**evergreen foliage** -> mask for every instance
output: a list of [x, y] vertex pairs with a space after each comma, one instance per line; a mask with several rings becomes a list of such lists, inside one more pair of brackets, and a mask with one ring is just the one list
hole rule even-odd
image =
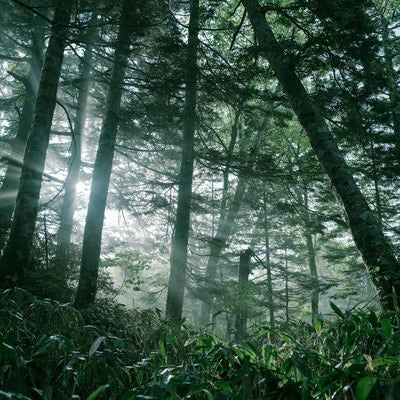
[[[296, 399], [391, 400], [399, 398], [400, 348], [398, 303], [400, 239], [399, 211], [400, 99], [399, 0], [163, 1], [97, 0], [0, 0], [0, 276], [0, 331], [0, 399], [154, 399]], [[43, 95], [51, 85], [51, 98]]]

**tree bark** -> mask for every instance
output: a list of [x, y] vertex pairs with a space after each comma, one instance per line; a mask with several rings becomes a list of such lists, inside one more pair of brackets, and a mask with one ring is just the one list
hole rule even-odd
[[166, 306], [166, 316], [174, 325], [179, 326], [182, 319], [183, 302], [186, 277], [187, 261], [187, 250], [189, 238], [190, 216], [190, 212], [192, 192], [193, 171], [194, 157], [194, 139], [196, 127], [197, 74], [197, 70], [199, 19], [199, 0], [190, 0], [190, 15], [187, 52], [187, 62], [185, 90], [184, 124], [183, 128], [182, 155], [179, 178], [178, 197], [176, 219], [171, 253], [170, 270]]
[[[216, 234], [211, 240], [210, 245], [210, 254], [208, 260], [206, 271], [206, 277], [205, 282], [208, 287], [216, 284], [216, 275], [218, 263], [222, 251], [226, 246], [234, 228], [236, 218], [246, 190], [247, 184], [246, 179], [240, 176], [239, 178], [233, 199], [226, 217], [225, 212], [226, 205], [221, 205], [221, 213]], [[201, 311], [201, 324], [205, 325], [210, 322], [210, 315], [212, 311], [214, 296], [210, 293], [207, 299], [203, 301]]]
[[32, 36], [32, 50], [29, 73], [25, 82], [25, 96], [16, 135], [11, 145], [11, 152], [8, 160], [7, 167], [0, 191], [0, 248], [4, 247], [7, 235], [12, 223], [12, 218], [16, 202], [16, 198], [18, 191], [25, 148], [28, 137], [31, 127], [34, 115], [34, 111], [43, 63], [43, 54], [45, 43], [45, 28], [42, 20], [38, 21], [39, 17], [33, 16], [33, 23], [35, 27]]
[[133, 31], [132, 18], [132, 3], [128, 0], [123, 1], [121, 16], [121, 21], [115, 46], [114, 62], [109, 90], [106, 105], [106, 113], [102, 126], [96, 158], [93, 172], [92, 181], [84, 232], [79, 282], [75, 299], [75, 306], [79, 309], [86, 308], [94, 302], [96, 294], [101, 247], [102, 232], [109, 185], [112, 168], [114, 152], [118, 128], [124, 77], [129, 54], [130, 38]]
[[271, 255], [270, 240], [270, 225], [268, 212], [267, 207], [267, 195], [265, 189], [263, 191], [263, 222], [264, 230], [265, 252], [265, 264], [267, 271], [267, 287], [268, 293], [267, 293], [269, 312], [269, 322], [272, 329], [275, 327], [275, 318], [274, 295], [272, 277]]
[[[76, 192], [76, 185], [78, 180], [81, 163], [81, 143], [85, 125], [89, 92], [90, 83], [93, 41], [96, 30], [93, 26], [89, 26], [86, 36], [85, 41], [87, 43], [84, 55], [81, 64], [80, 82], [78, 92], [77, 109], [71, 146], [71, 153], [68, 174], [64, 186], [64, 192], [63, 201], [60, 213], [60, 225], [57, 234], [57, 241], [56, 256], [54, 262], [55, 267], [59, 270], [61, 274], [65, 275], [69, 264], [69, 256], [70, 242], [72, 231]], [[91, 18], [91, 25], [97, 20], [96, 15]]]
[[329, 128], [317, 106], [313, 103], [301, 82], [293, 70], [289, 61], [275, 38], [271, 29], [257, 0], [241, 0], [248, 14], [261, 50], [269, 62], [283, 88], [287, 95], [291, 105], [306, 133], [311, 145], [331, 183], [332, 189], [344, 211], [355, 242], [358, 248], [369, 273], [379, 292], [384, 305], [389, 309], [394, 309], [393, 298], [393, 290], [400, 294], [400, 266], [394, 254], [391, 244], [384, 235], [369, 206], [356, 183], [350, 169], [346, 163]]
[[[217, 229], [215, 236], [211, 238], [210, 245], [210, 252], [206, 269], [205, 280], [205, 291], [210, 292], [210, 286], [215, 285], [216, 272], [221, 252], [225, 248], [233, 226], [235, 218], [240, 206], [245, 190], [246, 185], [243, 180], [239, 178], [239, 180], [231, 207], [226, 216], [229, 191], [229, 184], [230, 166], [238, 136], [238, 129], [240, 112], [236, 109], [235, 118], [231, 130], [231, 136], [227, 152], [227, 158], [226, 167], [223, 173], [223, 189], [222, 198], [220, 206], [220, 212]], [[212, 293], [207, 293], [207, 298], [203, 299], [200, 316], [200, 322], [203, 326], [209, 323], [214, 301], [214, 297]]]
[[285, 308], [285, 324], [287, 328], [289, 326], [290, 318], [290, 314], [289, 305], [290, 301], [289, 296], [289, 277], [288, 248], [287, 243], [288, 239], [287, 234], [285, 231], [284, 254], [284, 272], [285, 286], [284, 290]]
[[319, 281], [317, 264], [316, 257], [316, 251], [312, 235], [310, 215], [308, 205], [308, 196], [307, 189], [305, 186], [303, 194], [299, 193], [299, 204], [304, 204], [304, 213], [303, 217], [305, 225], [305, 234], [309, 268], [310, 272], [311, 282], [311, 306], [312, 322], [314, 323], [319, 316]]
[[238, 300], [239, 307], [235, 312], [235, 339], [238, 341], [242, 341], [246, 338], [247, 322], [247, 302], [242, 300], [246, 300], [246, 296], [244, 296], [244, 289], [248, 282], [249, 275], [251, 271], [250, 261], [252, 252], [251, 249], [248, 249], [240, 255], [240, 261], [238, 271]]
[[55, 106], [59, 79], [61, 72], [64, 50], [73, 0], [58, 0], [56, 6], [49, 44], [46, 53], [44, 66], [40, 82], [31, 132], [27, 143], [21, 175], [21, 178], [10, 236], [0, 264], [0, 284], [4, 287], [13, 287], [23, 282], [25, 271], [29, 268], [34, 230], [37, 214], [42, 178]]

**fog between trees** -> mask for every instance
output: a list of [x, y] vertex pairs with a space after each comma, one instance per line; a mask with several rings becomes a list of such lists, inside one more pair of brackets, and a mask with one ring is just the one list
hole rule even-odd
[[180, 325], [182, 318], [230, 335], [246, 335], [246, 330], [261, 324], [287, 324], [297, 318], [312, 319], [329, 311], [329, 300], [343, 307], [364, 306], [394, 310], [400, 285], [398, 257], [398, 195], [400, 134], [398, 82], [399, 50], [397, 2], [383, 1], [296, 1], [188, 2], [72, 1], [30, 1], [0, 1], [3, 38], [0, 43], [2, 89], [0, 133], [1, 147], [0, 234], [2, 253], [0, 272], [2, 289], [20, 286], [40, 296], [71, 302], [82, 310], [102, 296], [120, 299], [130, 306], [161, 309], [173, 324]]

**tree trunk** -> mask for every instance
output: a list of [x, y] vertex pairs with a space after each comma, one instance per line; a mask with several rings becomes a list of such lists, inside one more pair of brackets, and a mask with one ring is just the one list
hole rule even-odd
[[[233, 200], [226, 216], [224, 216], [226, 205], [221, 205], [221, 213], [216, 234], [211, 240], [210, 245], [210, 253], [207, 265], [205, 282], [208, 287], [216, 284], [216, 273], [219, 260], [222, 251], [226, 246], [235, 224], [235, 220], [239, 211], [241, 203], [245, 193], [247, 185], [246, 179], [239, 177]], [[204, 326], [210, 322], [210, 315], [212, 311], [213, 301], [214, 296], [210, 293], [207, 299], [203, 301], [201, 312], [201, 322]]]
[[[64, 187], [64, 191], [63, 201], [60, 213], [60, 225], [57, 234], [57, 242], [56, 255], [54, 264], [61, 274], [66, 274], [69, 263], [69, 252], [71, 235], [72, 231], [76, 192], [76, 186], [79, 176], [81, 161], [81, 149], [82, 135], [84, 131], [85, 125], [91, 73], [92, 51], [94, 37], [96, 30], [93, 26], [89, 26], [86, 36], [85, 41], [87, 43], [84, 55], [81, 64], [80, 82], [78, 92], [77, 109], [71, 146], [71, 152], [68, 172]], [[98, 19], [95, 14], [91, 20], [91, 25]]]
[[245, 296], [245, 287], [248, 283], [248, 278], [251, 271], [251, 267], [250, 264], [252, 251], [249, 249], [240, 254], [240, 260], [238, 272], [238, 301], [239, 307], [235, 311], [236, 316], [235, 321], [235, 339], [238, 341], [242, 341], [246, 338], [247, 320], [247, 296]]
[[267, 293], [269, 312], [269, 322], [272, 329], [275, 327], [275, 317], [274, 298], [272, 277], [271, 260], [270, 237], [270, 232], [269, 228], [270, 224], [269, 221], [269, 217], [267, 207], [267, 196], [264, 188], [263, 195], [263, 213], [264, 219], [263, 223], [264, 227], [265, 251], [266, 255], [265, 265], [267, 270], [267, 287], [268, 293]]
[[94, 302], [96, 294], [101, 247], [102, 232], [110, 178], [112, 169], [113, 159], [119, 120], [123, 84], [129, 52], [130, 42], [133, 27], [132, 22], [132, 3], [128, 0], [123, 1], [121, 16], [121, 21], [115, 46], [114, 62], [109, 90], [106, 105], [106, 113], [102, 126], [92, 179], [91, 189], [85, 225], [83, 243], [79, 282], [74, 305], [79, 309], [86, 308]]
[[333, 191], [343, 208], [355, 242], [358, 248], [371, 277], [376, 286], [385, 305], [389, 309], [394, 309], [393, 298], [393, 289], [400, 294], [400, 266], [394, 255], [391, 244], [384, 235], [369, 206], [357, 185], [350, 170], [343, 157], [332, 134], [319, 109], [312, 101], [301, 82], [293, 70], [289, 61], [274, 36], [266, 20], [262, 10], [257, 0], [243, 0], [261, 50], [265, 55], [287, 95], [292, 107], [305, 131], [308, 136], [311, 145], [331, 183]]
[[0, 264], [0, 281], [2, 287], [13, 287], [23, 282], [25, 270], [29, 268], [33, 238], [38, 207], [42, 178], [55, 106], [59, 79], [60, 77], [66, 39], [73, 0], [59, 0], [56, 6], [49, 44], [46, 53], [44, 66], [40, 82], [31, 132], [27, 143], [21, 175], [21, 180], [17, 197], [14, 216], [9, 239]]
[[32, 51], [30, 65], [30, 70], [25, 81], [25, 97], [22, 108], [17, 132], [11, 146], [11, 153], [9, 157], [6, 171], [0, 191], [0, 249], [4, 247], [7, 235], [12, 223], [12, 217], [16, 202], [16, 198], [18, 191], [25, 148], [26, 144], [33, 120], [35, 104], [37, 96], [43, 62], [43, 54], [45, 43], [45, 28], [42, 20], [33, 15], [33, 23], [35, 27], [32, 38]]
[[181, 324], [187, 264], [187, 249], [189, 237], [190, 213], [192, 190], [194, 155], [194, 138], [196, 126], [197, 71], [199, 16], [199, 0], [190, 0], [190, 15], [188, 39], [187, 54], [187, 65], [186, 74], [184, 120], [182, 148], [182, 155], [179, 178], [178, 199], [174, 235], [172, 244], [170, 268], [166, 306], [166, 316], [171, 322], [177, 326]]
[[200, 322], [203, 326], [209, 324], [215, 298], [210, 288], [216, 285], [216, 273], [219, 260], [221, 253], [226, 246], [235, 224], [235, 220], [239, 211], [247, 186], [246, 180], [240, 175], [232, 202], [228, 211], [227, 206], [229, 194], [229, 180], [231, 163], [233, 156], [233, 152], [237, 141], [240, 112], [236, 109], [235, 118], [231, 130], [231, 136], [229, 145], [227, 150], [226, 167], [223, 173], [223, 191], [220, 209], [220, 214], [217, 229], [215, 236], [211, 238], [210, 247], [210, 253], [206, 269], [205, 280], [205, 287], [206, 299], [203, 300], [201, 309]]
[[285, 244], [284, 253], [284, 270], [285, 276], [284, 274], [285, 282], [284, 294], [285, 304], [285, 326], [287, 327], [289, 326], [290, 318], [289, 301], [290, 303], [289, 294], [289, 278], [288, 257], [288, 247], [287, 243], [288, 239], [286, 231], [285, 233], [285, 241], [284, 246]]
[[316, 258], [316, 252], [314, 243], [312, 235], [311, 224], [310, 216], [308, 206], [308, 197], [307, 188], [304, 188], [304, 192], [303, 195], [299, 194], [299, 203], [304, 205], [304, 213], [305, 231], [306, 243], [308, 259], [308, 263], [310, 272], [311, 282], [311, 310], [313, 324], [319, 316], [319, 281], [317, 265]]

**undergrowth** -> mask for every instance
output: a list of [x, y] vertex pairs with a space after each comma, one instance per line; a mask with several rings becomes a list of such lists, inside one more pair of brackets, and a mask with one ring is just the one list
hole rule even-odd
[[212, 400], [241, 399], [305, 400], [310, 399], [397, 399], [396, 379], [400, 374], [400, 334], [393, 315], [381, 315], [371, 311], [343, 312], [332, 304], [336, 319], [332, 322], [315, 321], [314, 327], [300, 321], [285, 330], [263, 328], [245, 343], [227, 343], [211, 333], [194, 331], [184, 327], [177, 332], [165, 322], [157, 311], [128, 311], [123, 306], [107, 301], [100, 301], [82, 314], [70, 306], [37, 298], [22, 289], [5, 290], [0, 295], [0, 399], [37, 399], [54, 400], [75, 399], [161, 400], [198, 399]]

